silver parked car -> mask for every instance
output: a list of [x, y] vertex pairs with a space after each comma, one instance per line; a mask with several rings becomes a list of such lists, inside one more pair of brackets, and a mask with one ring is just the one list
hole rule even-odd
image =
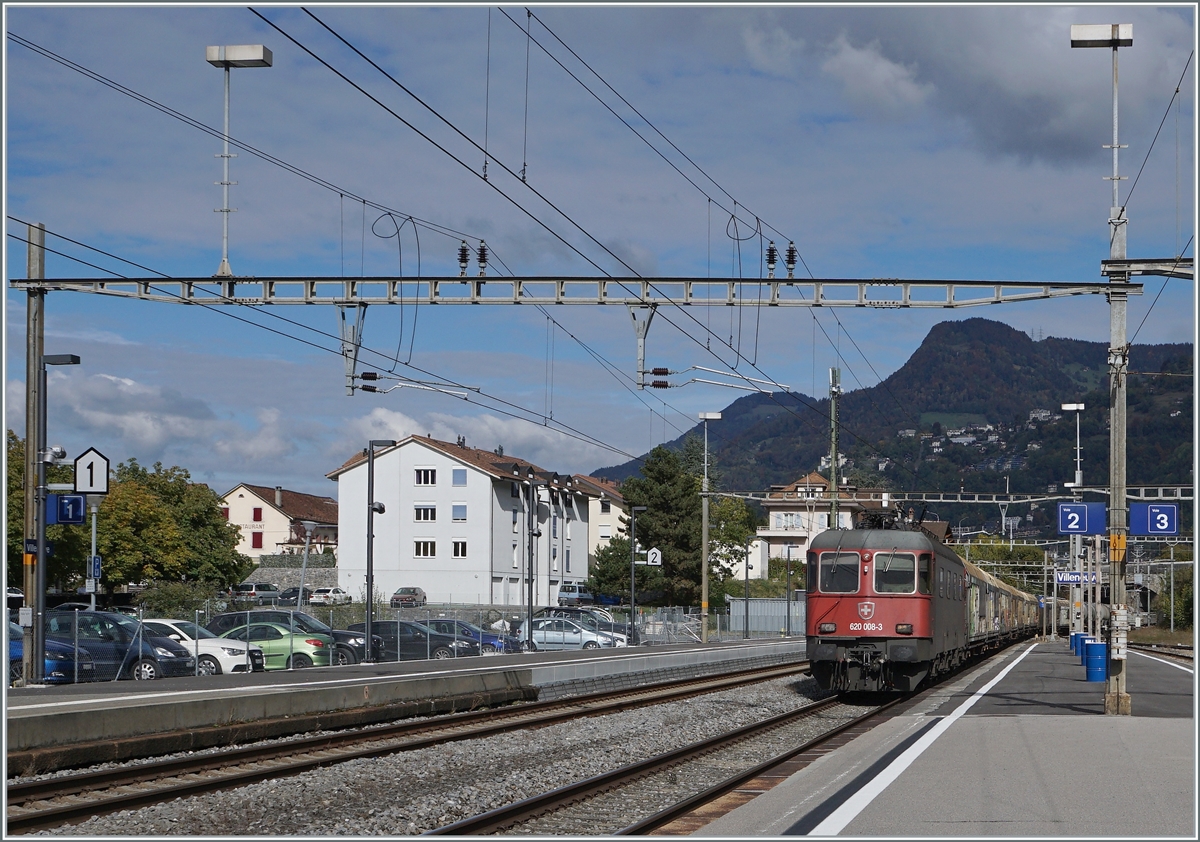
[[613, 636], [597, 631], [590, 630], [571, 620], [559, 617], [534, 619], [532, 630], [532, 636], [535, 647], [540, 650], [589, 649], [610, 648], [617, 646]]

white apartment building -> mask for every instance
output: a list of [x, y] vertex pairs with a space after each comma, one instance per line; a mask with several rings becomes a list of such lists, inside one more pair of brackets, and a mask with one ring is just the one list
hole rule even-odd
[[[557, 604], [558, 587], [565, 582], [585, 582], [588, 576], [589, 499], [570, 476], [549, 472], [519, 458], [415, 435], [374, 453], [374, 501], [384, 504], [385, 512], [374, 516], [373, 574], [377, 598], [386, 601], [399, 586], [422, 587], [431, 603], [526, 605], [532, 580], [534, 605]], [[366, 595], [367, 456], [364, 450], [327, 476], [338, 483], [339, 514], [339, 585], [358, 600]], [[533, 530], [529, 523], [531, 492], [536, 503]]]
[[628, 517], [628, 506], [620, 492], [618, 483], [608, 479], [578, 475], [574, 476], [576, 488], [587, 495], [589, 508], [587, 546], [589, 565], [593, 564], [597, 553], [622, 531], [620, 520], [621, 516]]
[[338, 505], [335, 499], [286, 490], [280, 486], [270, 487], [242, 483], [221, 497], [222, 508], [227, 520], [241, 528], [237, 551], [255, 560], [264, 555], [295, 552], [302, 552], [305, 542], [305, 521], [313, 524], [310, 552], [320, 553], [331, 547], [336, 552], [338, 541]]
[[757, 529], [757, 534], [765, 543], [764, 558], [790, 558], [794, 561], [803, 560], [813, 537], [830, 528], [852, 529], [855, 516], [865, 508], [880, 509], [881, 503], [856, 501], [851, 498], [858, 489], [843, 484], [839, 492], [839, 510], [836, 524], [831, 524], [831, 508], [829, 494], [829, 479], [814, 472], [788, 485], [771, 486], [767, 497], [761, 501], [768, 518], [768, 525]]

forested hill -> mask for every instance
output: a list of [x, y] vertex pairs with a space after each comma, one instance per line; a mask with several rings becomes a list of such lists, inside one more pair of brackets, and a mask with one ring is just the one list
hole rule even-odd
[[[858, 481], [925, 490], [956, 490], [963, 483], [976, 490], [993, 487], [1001, 474], [1010, 475], [1013, 491], [1071, 478], [1075, 426], [1071, 419], [1031, 421], [1030, 412], [1041, 408], [1058, 415], [1063, 402], [1086, 402], [1083, 424], [1090, 485], [1107, 477], [1107, 343], [1051, 338], [1038, 341], [1004, 323], [975, 318], [936, 324], [909, 360], [879, 385], [845, 393], [840, 402], [841, 452], [851, 459]], [[722, 421], [710, 423], [710, 445], [726, 489], [757, 490], [792, 481], [815, 469], [829, 450], [828, 397], [778, 394], [743, 396], [724, 409]], [[1130, 382], [1129, 409], [1129, 482], [1191, 482], [1192, 381], [1193, 349], [1192, 344], [1134, 345], [1130, 359]], [[638, 461], [596, 470], [593, 475], [619, 480], [638, 473]], [[944, 434], [965, 428], [979, 440], [967, 446], [951, 443]], [[905, 428], [935, 436], [900, 436]], [[685, 435], [666, 446], [680, 449]], [[1167, 370], [1175, 376], [1146, 376]], [[690, 433], [703, 434], [699, 424]]]

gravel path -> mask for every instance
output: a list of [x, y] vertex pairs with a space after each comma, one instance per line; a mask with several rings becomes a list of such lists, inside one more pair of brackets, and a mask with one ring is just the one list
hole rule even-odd
[[441, 745], [370, 760], [357, 760], [295, 776], [95, 818], [80, 824], [39, 832], [43, 835], [91, 836], [168, 835], [376, 836], [416, 834], [777, 714], [825, 696], [811, 678], [786, 678], [665, 704], [526, 731]]

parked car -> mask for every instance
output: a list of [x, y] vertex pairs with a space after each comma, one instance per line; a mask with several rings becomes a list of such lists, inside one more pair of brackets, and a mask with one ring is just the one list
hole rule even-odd
[[298, 604], [298, 597], [300, 597], [300, 587], [291, 587], [281, 592], [276, 604], [280, 606], [295, 606], [299, 604], [307, 604], [314, 593], [310, 588], [305, 587], [303, 597]]
[[427, 598], [425, 592], [420, 587], [399, 587], [391, 597], [390, 604], [392, 608], [423, 606], [427, 604]]
[[[80, 681], [90, 681], [94, 679], [95, 673], [93, 660], [87, 650], [46, 638], [45, 643], [45, 653], [43, 674], [45, 683], [52, 684], [75, 683], [77, 673]], [[10, 663], [9, 678], [10, 684], [23, 678], [24, 629], [12, 621], [7, 623], [8, 644]]]
[[446, 618], [432, 618], [434, 619], [415, 621], [434, 631], [448, 636], [472, 640], [480, 644], [481, 654], [516, 653], [523, 651], [522, 640], [512, 636], [482, 629], [466, 621]]
[[279, 587], [271, 583], [258, 582], [254, 583], [243, 583], [234, 586], [231, 595], [233, 600], [241, 602], [249, 602], [260, 605], [272, 603], [280, 597]]
[[91, 610], [91, 607], [89, 603], [77, 602], [65, 602], [47, 609], [50, 610]]
[[582, 583], [564, 583], [559, 586], [558, 601], [558, 606], [571, 606], [590, 605], [594, 604], [594, 598], [586, 584]]
[[[474, 640], [442, 634], [415, 622], [388, 620], [381, 620], [372, 622], [372, 633], [383, 639], [383, 650], [380, 661], [416, 660], [428, 658], [441, 659], [481, 655], [480, 645]], [[361, 633], [365, 631], [365, 623], [354, 623], [348, 627]]]
[[[226, 612], [214, 616], [206, 626], [208, 630], [218, 635], [249, 621], [278, 623], [301, 631], [332, 636], [337, 643], [332, 662], [336, 665], [352, 665], [365, 659], [366, 650], [363, 634], [346, 630], [334, 629], [309, 614], [299, 611], [272, 609], [251, 609], [247, 611]], [[380, 660], [384, 642], [376, 635], [373, 648], [376, 660]]]
[[319, 605], [333, 605], [348, 604], [352, 602], [352, 596], [340, 588], [335, 588], [323, 587], [315, 590], [308, 600], [308, 604]]
[[143, 680], [195, 674], [195, 658], [179, 642], [152, 633], [135, 619], [115, 612], [74, 610], [62, 611], [48, 611], [45, 617], [45, 637], [65, 643], [77, 643], [92, 656], [97, 681], [116, 678]]
[[24, 604], [24, 593], [21, 589], [13, 587], [7, 587], [6, 601], [8, 608], [21, 608]]
[[611, 635], [589, 629], [578, 623], [561, 617], [534, 618], [532, 636], [535, 647], [540, 650], [589, 649], [587, 650], [616, 647], [616, 639]]
[[[535, 613], [534, 618], [547, 617], [564, 617], [595, 631], [613, 636], [617, 641], [617, 646], [630, 645], [631, 633], [627, 624], [616, 622], [608, 612], [603, 609], [592, 607], [573, 607], [561, 606], [544, 608]], [[632, 633], [632, 644], [636, 645], [640, 639], [635, 629]], [[518, 631], [517, 636], [524, 637]]]
[[264, 671], [263, 653], [260, 647], [240, 641], [222, 639], [208, 630], [189, 621], [157, 619], [144, 619], [145, 628], [156, 635], [167, 637], [180, 643], [197, 658], [197, 672], [202, 675], [218, 675], [224, 673], [243, 673]]
[[332, 636], [290, 629], [287, 625], [265, 622], [252, 622], [249, 626], [239, 626], [224, 633], [221, 637], [228, 640], [247, 641], [259, 646], [263, 652], [265, 669], [274, 670], [329, 665], [335, 643]]

